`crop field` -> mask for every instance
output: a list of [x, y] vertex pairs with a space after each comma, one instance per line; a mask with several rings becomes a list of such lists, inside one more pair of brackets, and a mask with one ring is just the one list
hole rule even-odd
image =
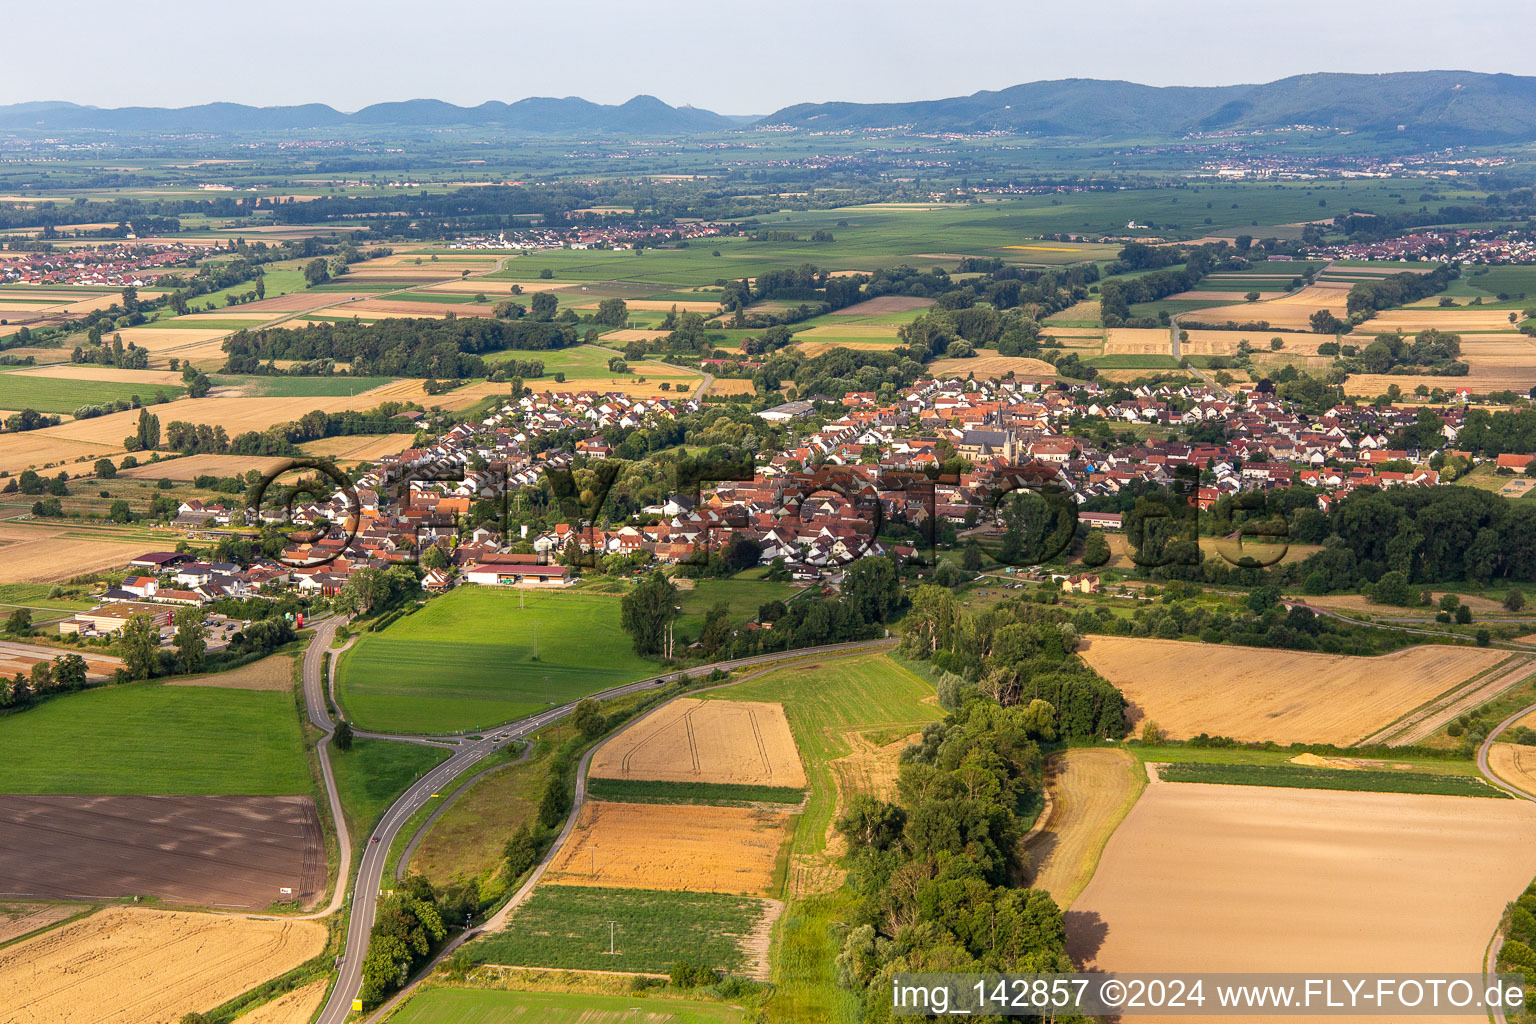
[[68, 414], [84, 405], [100, 405], [137, 396], [147, 404], [160, 393], [169, 398], [179, 398], [186, 390], [178, 385], [156, 384], [148, 387], [127, 383], [118, 383], [7, 372], [0, 374], [0, 409], [34, 409], [40, 412]]
[[1504, 742], [1497, 742], [1491, 745], [1488, 756], [1489, 766], [1497, 777], [1509, 785], [1536, 796], [1536, 747]]
[[230, 375], [216, 374], [211, 378], [215, 386], [239, 388], [230, 397], [268, 397], [299, 398], [357, 396], [392, 383], [394, 378], [384, 377], [323, 376], [314, 377], [275, 375]]
[[313, 792], [293, 696], [280, 692], [137, 684], [86, 691], [49, 700], [23, 714], [0, 718], [0, 749], [7, 751], [4, 787], [11, 794], [202, 794], [293, 795]]
[[1448, 393], [1463, 390], [1475, 395], [1485, 395], [1495, 392], [1512, 390], [1523, 391], [1536, 385], [1536, 370], [1514, 366], [1505, 368], [1471, 373], [1459, 376], [1350, 374], [1344, 382], [1345, 394], [1372, 398], [1389, 393], [1389, 388], [1395, 385], [1407, 395], [1421, 384], [1432, 390], [1438, 388]]
[[606, 742], [593, 757], [590, 775], [616, 778], [780, 786], [803, 788], [807, 782], [782, 705], [772, 703], [678, 698], [648, 714]]
[[[49, 653], [38, 653], [37, 649], [0, 640], [0, 676], [9, 679], [18, 672], [29, 673], [34, 665], [40, 662], [51, 662], [54, 656], [48, 648]], [[87, 681], [99, 682], [111, 677], [123, 663], [117, 658], [88, 652], [83, 655], [86, 661]], [[33, 621], [42, 617], [37, 615]]]
[[1123, 749], [1085, 748], [1065, 750], [1048, 761], [1046, 783], [1051, 800], [1045, 827], [1028, 845], [1029, 857], [1034, 868], [1030, 886], [1048, 891], [1061, 908], [1068, 908], [1091, 879], [1105, 844], [1145, 786], [1145, 776], [1140, 763]]
[[1536, 809], [1525, 801], [1191, 784], [1155, 784], [1149, 786], [1106, 846], [1099, 870], [1066, 917], [1069, 950], [1087, 966], [1112, 971], [1306, 971], [1326, 963], [1329, 970], [1363, 972], [1480, 971], [1482, 953], [1511, 895], [1521, 891], [1536, 871]]
[[756, 896], [768, 895], [772, 886], [775, 860], [791, 816], [788, 811], [759, 808], [686, 805], [609, 803], [592, 800], [584, 803], [576, 827], [555, 855], [545, 876], [550, 884], [635, 889], [711, 892]]
[[292, 692], [294, 688], [293, 669], [295, 658], [291, 655], [278, 653], [227, 671], [209, 674], [181, 676], [167, 678], [163, 685], [172, 686], [197, 686], [221, 688]]
[[7, 896], [49, 899], [109, 899], [145, 895], [181, 904], [257, 910], [286, 899], [303, 905], [319, 896], [326, 884], [326, 860], [319, 819], [311, 797], [133, 796], [0, 796], [0, 874]]
[[321, 979], [288, 992], [239, 1017], [241, 1024], [308, 1024], [320, 1006], [329, 984], [328, 979]]
[[81, 574], [117, 567], [146, 550], [146, 541], [128, 539], [126, 534], [38, 524], [0, 524], [0, 578], [8, 582], [52, 582], [65, 580]]
[[1513, 329], [1509, 310], [1485, 309], [1463, 307], [1452, 309], [1436, 309], [1414, 308], [1384, 310], [1375, 317], [1365, 321], [1356, 328], [1357, 332], [1368, 334], [1394, 333], [1409, 334], [1431, 329], [1454, 333], [1473, 332], [1506, 332]]
[[642, 999], [624, 995], [499, 991], [456, 989], [428, 989], [410, 999], [391, 1019], [396, 1024], [736, 1024], [743, 1018], [740, 1010], [730, 1005], [648, 996]]
[[285, 973], [324, 951], [327, 928], [317, 922], [267, 920], [113, 907], [47, 933], [0, 950], [0, 1004], [6, 1007], [8, 1021], [56, 1024], [122, 1024], [178, 1020], [188, 1013], [207, 1011], [273, 977]]
[[[837, 813], [855, 793], [854, 785], [879, 786], [881, 777], [893, 779], [895, 757], [907, 736], [941, 715], [928, 683], [886, 655], [866, 655], [789, 665], [717, 692], [721, 699], [782, 702], [812, 789], [791, 839], [789, 891], [796, 896], [828, 891], [839, 885], [842, 875], [835, 862], [842, 850], [831, 825]], [[880, 747], [887, 749], [890, 765], [882, 771], [871, 771], [871, 750]]]
[[168, 479], [181, 482], [190, 482], [201, 476], [240, 477], [253, 470], [263, 474], [289, 463], [290, 459], [285, 456], [270, 457], [209, 454], [200, 454], [142, 464], [134, 468], [120, 470], [118, 475], [129, 479], [152, 480]]
[[974, 357], [954, 359], [950, 358], [939, 359], [930, 364], [929, 371], [936, 377], [948, 376], [967, 377], [973, 373], [979, 379], [1006, 377], [1010, 373], [1019, 378], [1055, 379], [1056, 373], [1055, 367], [1044, 360], [1026, 357], [1007, 357], [996, 354], [994, 350], [980, 349]]
[[652, 780], [603, 777], [588, 777], [587, 791], [594, 799], [630, 803], [709, 804], [773, 803], [799, 805], [805, 797], [804, 789], [785, 786], [749, 785], [700, 782], [669, 782]]
[[[765, 912], [765, 903], [751, 898], [713, 893], [619, 889], [563, 885], [540, 885], [517, 911], [507, 929], [465, 947], [475, 961], [513, 966], [533, 966], [664, 974], [681, 958], [729, 971], [741, 970], [747, 961], [740, 945], [751, 935]], [[614, 922], [614, 952], [610, 954], [610, 922]]]
[[0, 944], [8, 943], [22, 936], [57, 923], [91, 908], [85, 904], [46, 902], [42, 903], [21, 903], [0, 902]]
[[1120, 355], [1158, 355], [1167, 356], [1171, 354], [1171, 337], [1170, 330], [1162, 328], [1111, 328], [1106, 331], [1106, 340], [1102, 353], [1107, 356]]
[[647, 339], [623, 337], [627, 335], [647, 335], [667, 332], [635, 331], [618, 331], [602, 336], [599, 345], [579, 345], [564, 349], [548, 350], [523, 350], [509, 349], [486, 353], [483, 358], [491, 364], [512, 360], [526, 361], [537, 360], [544, 365], [546, 378], [557, 372], [563, 372], [568, 376], [595, 377], [609, 374], [608, 363], [628, 341]]
[[340, 436], [307, 442], [300, 446], [306, 454], [327, 457], [347, 461], [355, 460], [370, 461], [403, 451], [412, 445], [414, 438], [413, 434], [397, 433], [398, 434]]
[[1162, 764], [1157, 769], [1161, 781], [1173, 783], [1197, 783], [1391, 793], [1429, 794], [1480, 798], [1505, 798], [1505, 794], [1474, 776], [1364, 769], [1352, 766], [1345, 768], [1324, 766], [1294, 764], [1274, 765], [1199, 763]]
[[655, 666], [634, 654], [629, 639], [618, 627], [619, 598], [589, 593], [558, 594], [462, 588], [428, 603], [421, 611], [396, 621], [381, 633], [367, 633], [342, 660], [337, 676], [338, 693], [349, 715], [368, 728], [414, 732], [435, 732], [489, 727], [571, 699], [653, 674]]
[[1135, 638], [1093, 636], [1081, 656], [1097, 671], [1124, 691], [1133, 721], [1153, 720], [1174, 738], [1186, 738], [1202, 732], [1243, 740], [1351, 744], [1496, 664], [1508, 655], [1492, 650], [1441, 646], [1414, 647], [1374, 658]]
[[1274, 329], [1294, 331], [1310, 331], [1309, 318], [1319, 309], [1327, 309], [1342, 320], [1346, 314], [1346, 301], [1350, 282], [1321, 282], [1306, 287], [1294, 294], [1266, 301], [1212, 307], [1204, 309], [1189, 318], [1203, 322], [1221, 323], [1229, 320], [1238, 322], [1265, 321]]

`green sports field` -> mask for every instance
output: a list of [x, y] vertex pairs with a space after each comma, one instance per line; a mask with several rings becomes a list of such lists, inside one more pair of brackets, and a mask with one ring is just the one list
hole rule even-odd
[[429, 602], [422, 610], [402, 618], [377, 634], [366, 634], [342, 660], [337, 677], [340, 698], [349, 716], [365, 728], [406, 733], [428, 733], [488, 728], [557, 704], [652, 674], [658, 668], [634, 654], [628, 636], [619, 628], [619, 597], [587, 593], [515, 592], [465, 587]]
[[410, 999], [392, 1019], [397, 1024], [564, 1024], [734, 1024], [742, 1019], [741, 1010], [727, 1005], [651, 996], [495, 991], [468, 989], [429, 989]]
[[293, 696], [287, 692], [171, 686], [149, 683], [97, 689], [51, 699], [30, 710], [0, 718], [0, 788], [9, 793], [62, 794], [269, 795], [310, 794], [313, 790]]
[[136, 395], [148, 406], [161, 392], [170, 400], [185, 395], [185, 388], [176, 385], [85, 380], [6, 372], [0, 374], [0, 409], [19, 410], [28, 408], [47, 413], [70, 413], [83, 405], [99, 405], [120, 400], [127, 401]]

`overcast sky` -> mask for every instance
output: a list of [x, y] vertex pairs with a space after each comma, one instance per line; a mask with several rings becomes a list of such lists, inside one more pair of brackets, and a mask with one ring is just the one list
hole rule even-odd
[[431, 97], [465, 105], [530, 96], [577, 96], [614, 104], [641, 92], [730, 114], [762, 114], [805, 100], [895, 101], [958, 95], [1036, 80], [1072, 77], [1118, 78], [1156, 85], [1209, 85], [1267, 81], [1303, 72], [1449, 69], [1536, 74], [1529, 38], [1536, 19], [1530, 0], [1492, 0], [1448, 5], [1442, 0], [1336, 0], [1320, 5], [1287, 0], [972, 0], [965, 4], [918, 0], [556, 0], [531, 4], [525, 0], [371, 0], [365, 2], [266, 0], [253, 6], [203, 0], [74, 0], [66, 5], [6, 3], [0, 21], [9, 40], [0, 77], [0, 103], [63, 99], [98, 106], [180, 106], [220, 100], [266, 105], [322, 102], [347, 111], [385, 100]]

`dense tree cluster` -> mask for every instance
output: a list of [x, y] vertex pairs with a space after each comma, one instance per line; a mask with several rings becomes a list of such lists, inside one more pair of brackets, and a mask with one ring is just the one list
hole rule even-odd
[[949, 589], [925, 584], [912, 592], [910, 609], [903, 621], [902, 652], [926, 661], [966, 681], [966, 686], [1008, 707], [1038, 699], [1047, 700], [1055, 710], [1059, 731], [1067, 738], [1118, 737], [1125, 735], [1125, 697], [1074, 654], [1079, 634], [1062, 610], [1014, 599], [976, 614], [964, 608]]
[[1458, 274], [1454, 268], [1443, 264], [1427, 274], [1407, 272], [1387, 276], [1377, 280], [1356, 282], [1351, 288], [1346, 298], [1346, 307], [1349, 314], [1368, 313], [1404, 305], [1443, 291]]
[[[296, 328], [278, 328], [238, 332], [224, 343], [228, 356], [225, 373], [300, 373], [311, 375], [335, 373], [334, 362], [350, 363], [352, 375], [400, 376], [457, 379], [489, 375], [490, 370], [480, 354], [505, 349], [555, 350], [578, 343], [577, 332], [568, 325], [530, 319], [510, 320], [465, 317], [450, 319], [389, 319], [370, 324], [351, 322], [314, 324]], [[278, 370], [273, 360], [293, 360], [300, 364], [286, 371]]]

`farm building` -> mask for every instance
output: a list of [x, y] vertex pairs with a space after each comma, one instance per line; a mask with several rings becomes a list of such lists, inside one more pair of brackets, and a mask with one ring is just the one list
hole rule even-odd
[[120, 631], [132, 616], [140, 613], [149, 615], [157, 627], [166, 627], [169, 623], [173, 609], [162, 605], [126, 601], [99, 606], [60, 623], [59, 630], [61, 634], [78, 633], [87, 630], [105, 634]]
[[573, 581], [567, 567], [558, 565], [516, 564], [480, 564], [464, 568], [463, 575], [466, 581], [472, 584], [494, 586], [535, 585], [546, 587], [567, 585]]

